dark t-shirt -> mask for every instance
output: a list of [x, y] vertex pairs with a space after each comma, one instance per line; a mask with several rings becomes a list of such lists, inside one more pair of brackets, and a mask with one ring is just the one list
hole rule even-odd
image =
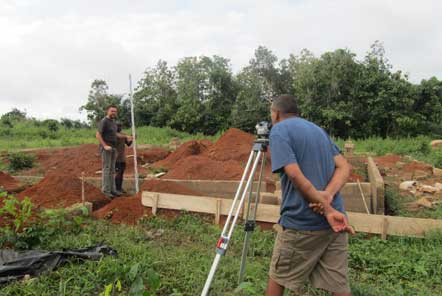
[[129, 146], [132, 144], [132, 141], [129, 141], [125, 138], [118, 138], [117, 141], [116, 147], [117, 153], [117, 157], [116, 162], [121, 162], [119, 163], [126, 162], [126, 158], [125, 147], [126, 145]]
[[110, 146], [115, 147], [117, 143], [117, 125], [114, 120], [107, 118], [109, 117], [105, 117], [99, 122], [98, 127], [98, 131], [101, 135], [105, 143]]
[[[270, 146], [272, 166], [272, 172], [280, 172], [282, 195], [281, 216], [279, 224], [287, 228], [299, 230], [307, 230], [312, 231], [331, 228], [324, 216], [315, 213], [309, 208], [308, 203], [296, 187], [284, 172], [284, 166], [291, 164], [298, 164], [305, 177], [314, 185], [317, 190], [324, 190], [334, 173], [335, 169], [334, 157], [340, 153], [339, 149], [333, 142], [325, 131], [313, 123], [300, 118], [292, 118], [281, 121], [272, 128], [270, 135]], [[332, 203], [333, 208], [343, 213], [345, 213], [342, 197], [340, 193], [337, 193]]]

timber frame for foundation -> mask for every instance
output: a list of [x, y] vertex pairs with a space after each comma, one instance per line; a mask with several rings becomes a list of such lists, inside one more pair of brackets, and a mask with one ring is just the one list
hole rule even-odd
[[[387, 235], [424, 237], [433, 231], [442, 229], [442, 220], [413, 218], [368, 214], [351, 212], [347, 212], [350, 224], [354, 227], [357, 232], [379, 234], [385, 239]], [[151, 192], [142, 192], [142, 202], [143, 206], [152, 207], [152, 212], [155, 216], [159, 208], [160, 209], [183, 210], [191, 212], [205, 213], [214, 215], [214, 223], [219, 224], [221, 216], [227, 215], [232, 205], [232, 199], [171, 194]], [[256, 220], [260, 222], [277, 223], [280, 215], [280, 209], [279, 205], [266, 204], [262, 203], [258, 207]], [[244, 210], [240, 216], [244, 217]]]

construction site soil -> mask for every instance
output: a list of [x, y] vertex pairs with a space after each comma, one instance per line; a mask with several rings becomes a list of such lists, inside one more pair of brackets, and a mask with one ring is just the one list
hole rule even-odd
[[168, 179], [197, 180], [240, 180], [244, 170], [244, 168], [239, 162], [233, 160], [221, 161], [216, 161], [204, 156], [193, 155], [178, 161], [164, 177]]
[[[82, 202], [82, 183], [79, 178], [68, 175], [47, 174], [40, 182], [29, 188], [19, 193], [17, 196], [20, 200], [28, 196], [36, 207], [49, 208], [63, 208], [68, 207], [76, 203]], [[101, 192], [98, 188], [85, 182], [84, 184], [85, 200], [93, 204], [93, 210], [98, 209], [110, 202], [110, 199], [103, 194]]]
[[18, 190], [22, 187], [19, 181], [18, 181], [12, 177], [7, 173], [2, 171], [0, 171], [0, 189], [4, 190], [8, 192], [14, 192]]
[[212, 142], [208, 140], [193, 140], [182, 144], [173, 152], [166, 158], [157, 162], [152, 165], [153, 168], [164, 169], [168, 170], [174, 167], [176, 163], [190, 156], [199, 155], [205, 152], [212, 144]]
[[[114, 223], [136, 224], [136, 222], [144, 216], [151, 216], [151, 209], [144, 207], [141, 203], [141, 192], [143, 191], [159, 192], [175, 194], [190, 195], [202, 196], [203, 194], [195, 190], [193, 190], [185, 186], [172, 181], [166, 181], [155, 179], [145, 181], [140, 187], [141, 191], [139, 194], [133, 196], [116, 198], [104, 207], [93, 213], [93, 216], [99, 219], [106, 219]], [[165, 210], [161, 210], [161, 213], [170, 216], [175, 216], [179, 215], [180, 211]]]
[[[153, 164], [151, 167], [165, 169], [168, 171], [164, 178], [175, 179], [200, 180], [237, 180], [241, 179], [246, 163], [250, 155], [255, 136], [247, 133], [235, 128], [231, 128], [214, 143], [206, 140], [194, 141], [190, 141], [185, 143], [179, 147], [165, 159]], [[268, 179], [271, 177], [271, 168], [269, 156], [267, 154], [267, 163], [264, 176]]]
[[[74, 147], [51, 149], [39, 149], [28, 153], [36, 155], [36, 167], [26, 170], [20, 172], [21, 175], [43, 176], [49, 173], [55, 173], [80, 177], [82, 172], [87, 176], [99, 176], [101, 172], [101, 159], [98, 145], [94, 144], [86, 144]], [[147, 163], [151, 163], [166, 158], [171, 152], [161, 149], [153, 149], [151, 150], [137, 150], [137, 159], [139, 163], [139, 174], [148, 174], [148, 169], [141, 166]], [[132, 148], [126, 148], [126, 175], [133, 175], [134, 171], [133, 152]]]

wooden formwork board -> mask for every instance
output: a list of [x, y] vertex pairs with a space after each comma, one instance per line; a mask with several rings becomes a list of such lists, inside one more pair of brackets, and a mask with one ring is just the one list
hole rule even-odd
[[[413, 218], [367, 214], [351, 212], [347, 212], [350, 224], [354, 227], [357, 232], [379, 234], [383, 236], [390, 235], [423, 237], [431, 231], [438, 229], [442, 229], [442, 220]], [[195, 196], [148, 192], [142, 192], [142, 204], [147, 207], [152, 207], [152, 211], [156, 213], [158, 209], [186, 210], [186, 211], [215, 214], [215, 221], [219, 222], [221, 215], [227, 216], [232, 206], [232, 200], [221, 198]], [[280, 209], [279, 205], [260, 204], [258, 208], [256, 220], [262, 222], [277, 223], [280, 215]], [[241, 208], [241, 217], [244, 217], [244, 212]]]
[[384, 195], [385, 197], [384, 186], [384, 181], [372, 157], [368, 157], [368, 162], [367, 169], [368, 173], [369, 181], [371, 185], [372, 199], [372, 212], [376, 214], [379, 213], [383, 214], [385, 210], [385, 200]]

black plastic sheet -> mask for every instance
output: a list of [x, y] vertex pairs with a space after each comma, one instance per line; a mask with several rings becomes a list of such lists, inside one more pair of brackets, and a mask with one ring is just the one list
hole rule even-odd
[[22, 278], [28, 275], [33, 277], [38, 276], [44, 272], [49, 272], [68, 262], [87, 260], [99, 260], [104, 256], [108, 255], [112, 256], [116, 256], [118, 252], [106, 245], [99, 245], [78, 249], [69, 249], [61, 251], [39, 251], [35, 250], [23, 251], [18, 252], [13, 250], [5, 249], [0, 249], [0, 285], [8, 283]]

